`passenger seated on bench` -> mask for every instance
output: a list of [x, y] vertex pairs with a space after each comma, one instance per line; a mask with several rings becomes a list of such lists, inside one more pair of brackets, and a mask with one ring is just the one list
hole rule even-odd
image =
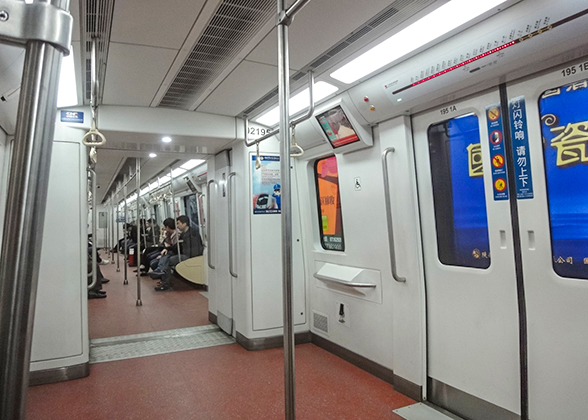
[[190, 220], [187, 216], [183, 215], [177, 218], [177, 226], [180, 233], [179, 241], [180, 247], [180, 254], [173, 250], [166, 252], [166, 255], [170, 255], [162, 271], [157, 271], [151, 274], [151, 278], [160, 278], [161, 282], [155, 288], [156, 291], [167, 291], [171, 290], [171, 269], [175, 267], [179, 262], [187, 259], [202, 255], [204, 250], [204, 246], [197, 226], [190, 223]]
[[[104, 278], [101, 272], [99, 265], [97, 265], [97, 280], [96, 284], [92, 288], [88, 290], [88, 299], [106, 298], [106, 292], [102, 290], [102, 284], [108, 283], [110, 280]], [[92, 247], [89, 241], [88, 248], [88, 285], [90, 285], [92, 280], [91, 271], [92, 273]], [[98, 255], [97, 261], [99, 261], [100, 256]]]
[[[141, 275], [146, 275], [146, 274], [151, 266], [155, 272], [162, 256], [166, 254], [171, 249], [177, 249], [177, 240], [178, 234], [177, 234], [175, 222], [173, 218], [166, 218], [163, 223], [163, 229], [165, 233], [165, 237], [164, 242], [156, 246], [146, 249], [141, 259]], [[166, 253], [162, 253], [162, 251], [167, 249]]]

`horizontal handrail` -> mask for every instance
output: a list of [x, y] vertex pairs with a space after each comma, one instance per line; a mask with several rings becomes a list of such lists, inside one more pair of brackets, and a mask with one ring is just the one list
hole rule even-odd
[[313, 276], [319, 280], [330, 283], [333, 283], [350, 287], [357, 288], [375, 288], [378, 286], [372, 283], [352, 282], [347, 281], [339, 279], [334, 277], [328, 276], [321, 274], [315, 273]]

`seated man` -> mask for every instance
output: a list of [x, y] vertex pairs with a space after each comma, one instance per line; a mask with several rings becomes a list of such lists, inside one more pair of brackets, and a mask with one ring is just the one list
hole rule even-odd
[[168, 259], [166, 257], [163, 262], [161, 258], [166, 255], [169, 250], [177, 249], [177, 234], [175, 222], [173, 218], [168, 218], [163, 221], [163, 228], [165, 232], [165, 238], [162, 244], [155, 247], [152, 247], [145, 250], [141, 259], [141, 275], [146, 275], [150, 267], [157, 271], [158, 263], [162, 263], [161, 270], [162, 272]]
[[176, 250], [171, 250], [166, 253], [169, 257], [165, 266], [161, 272], [153, 272], [151, 278], [161, 278], [161, 283], [155, 287], [155, 291], [167, 291], [171, 290], [171, 269], [180, 262], [187, 259], [202, 255], [204, 250], [204, 246], [197, 226], [190, 224], [190, 220], [187, 216], [183, 215], [177, 218], [177, 227], [180, 233], [179, 241], [180, 247], [180, 254], [178, 255]]

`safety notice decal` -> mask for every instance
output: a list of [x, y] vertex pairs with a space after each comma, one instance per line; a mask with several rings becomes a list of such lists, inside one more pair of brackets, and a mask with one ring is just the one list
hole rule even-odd
[[532, 199], [534, 196], [531, 169], [531, 160], [529, 152], [529, 144], [527, 128], [526, 108], [524, 96], [520, 96], [509, 101], [509, 112], [512, 137], [513, 153], [517, 194], [517, 199]]
[[486, 115], [489, 137], [489, 144], [491, 163], [490, 167], [492, 172], [493, 190], [494, 201], [503, 200], [508, 200], [507, 175], [505, 161], [505, 154], [502, 118], [500, 104], [495, 104], [486, 107]]

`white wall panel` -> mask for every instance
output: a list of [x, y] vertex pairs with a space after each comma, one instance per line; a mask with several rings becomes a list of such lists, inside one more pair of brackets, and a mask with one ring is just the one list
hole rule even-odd
[[[331, 341], [390, 369], [393, 367], [393, 330], [392, 326], [394, 282], [390, 269], [381, 165], [379, 140], [374, 138], [374, 146], [355, 152], [337, 156], [345, 248], [344, 252], [323, 250], [319, 240], [319, 221], [314, 174], [314, 161], [319, 158], [332, 155], [332, 149], [326, 145], [307, 152], [305, 161], [298, 162], [298, 175], [300, 182], [300, 197], [302, 209], [307, 263], [307, 277], [312, 280], [317, 261], [378, 271], [381, 276], [381, 304], [342, 292], [337, 287], [317, 287], [316, 282], [311, 280], [310, 290], [311, 310], [329, 316], [329, 333], [325, 334], [313, 327], [311, 331]], [[338, 322], [338, 307], [341, 302], [346, 305], [348, 316], [344, 324]], [[354, 179], [360, 177], [361, 189], [356, 191]]]
[[77, 142], [54, 141], [41, 256], [31, 358], [33, 371], [81, 363], [88, 360], [87, 329], [87, 253], [85, 205], [85, 162], [81, 159], [84, 155], [81, 144]]

